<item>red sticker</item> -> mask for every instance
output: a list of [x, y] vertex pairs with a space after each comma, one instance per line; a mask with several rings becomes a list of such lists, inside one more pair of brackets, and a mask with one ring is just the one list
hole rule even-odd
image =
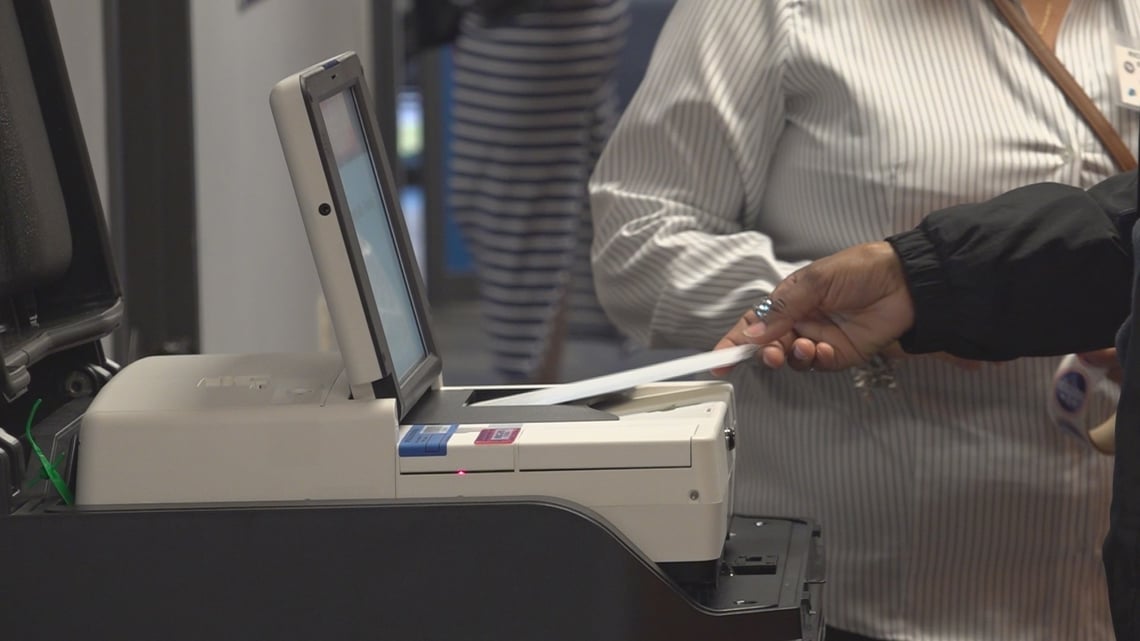
[[500, 445], [513, 443], [521, 430], [520, 428], [488, 428], [481, 430], [474, 442], [476, 444]]

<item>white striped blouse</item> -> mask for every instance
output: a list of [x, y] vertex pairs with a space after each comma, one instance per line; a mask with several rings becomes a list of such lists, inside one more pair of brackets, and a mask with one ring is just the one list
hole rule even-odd
[[[646, 78], [617, 127], [591, 179], [596, 283], [601, 301], [620, 327], [647, 344], [710, 348], [753, 302], [804, 261], [911, 227], [928, 211], [985, 198], [1024, 184], [1047, 181], [1090, 186], [1115, 171], [1094, 135], [987, 0], [679, 0], [658, 43]], [[862, 396], [847, 373], [798, 373], [739, 366], [734, 375], [741, 420], [735, 497], [737, 513], [809, 516], [820, 520], [828, 553], [827, 612], [829, 624], [873, 637], [903, 640], [1106, 640], [1111, 636], [1099, 547], [1107, 523], [1111, 462], [1049, 423], [1044, 403], [1057, 360], [1032, 358], [970, 372], [929, 357], [898, 364], [898, 388]], [[1115, 30], [1140, 36], [1140, 0], [1073, 0], [1057, 41], [1057, 54], [1133, 148], [1138, 135], [1135, 116], [1114, 105], [1111, 52]]]

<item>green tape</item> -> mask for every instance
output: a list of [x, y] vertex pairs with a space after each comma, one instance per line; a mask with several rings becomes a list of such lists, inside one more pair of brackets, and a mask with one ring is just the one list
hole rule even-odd
[[62, 478], [53, 462], [48, 459], [34, 439], [31, 431], [35, 414], [43, 399], [36, 399], [30, 411], [27, 419], [25, 432], [26, 436], [49, 479], [66, 505], [73, 505], [73, 499], [70, 490]]

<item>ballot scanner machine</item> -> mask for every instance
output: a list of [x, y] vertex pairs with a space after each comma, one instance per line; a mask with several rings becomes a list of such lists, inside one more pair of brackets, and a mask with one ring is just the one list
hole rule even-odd
[[[90, 263], [101, 266], [103, 300], [57, 320], [27, 322], [4, 345], [4, 432], [26, 418], [28, 437], [1, 440], [5, 511], [0, 522], [0, 623], [21, 639], [93, 638], [610, 639], [702, 638], [817, 639], [822, 631], [819, 533], [808, 520], [741, 517], [730, 513], [734, 430], [730, 387], [722, 383], [657, 383], [553, 405], [516, 406], [506, 399], [526, 389], [444, 387], [419, 278], [354, 55], [342, 56], [287, 79], [273, 91], [273, 108], [343, 357], [335, 354], [246, 354], [147, 358], [117, 372], [98, 347], [121, 305], [48, 3], [0, 3], [0, 29], [49, 45], [25, 60], [38, 96], [69, 107], [47, 127], [60, 191], [69, 194], [65, 225], [50, 224], [32, 211], [29, 225], [55, 233], [95, 225], [95, 236], [72, 233], [73, 253], [49, 279], [33, 276], [18, 296], [47, 300], [76, 273], [90, 280]], [[33, 439], [47, 454], [33, 456]]]

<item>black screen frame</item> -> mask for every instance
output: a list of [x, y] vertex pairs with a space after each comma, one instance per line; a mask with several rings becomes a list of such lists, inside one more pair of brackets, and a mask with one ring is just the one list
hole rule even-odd
[[[401, 419], [433, 385], [442, 372], [442, 362], [431, 330], [430, 313], [424, 285], [398, 198], [398, 189], [379, 130], [374, 110], [358, 57], [353, 54], [324, 63], [319, 69], [300, 75], [300, 85], [344, 243], [382, 377], [371, 384], [376, 398], [395, 396]], [[351, 92], [358, 114], [394, 241], [404, 281], [407, 286], [425, 355], [400, 381], [396, 371], [378, 307], [375, 300], [328, 134], [320, 107], [322, 101], [345, 92]]]

